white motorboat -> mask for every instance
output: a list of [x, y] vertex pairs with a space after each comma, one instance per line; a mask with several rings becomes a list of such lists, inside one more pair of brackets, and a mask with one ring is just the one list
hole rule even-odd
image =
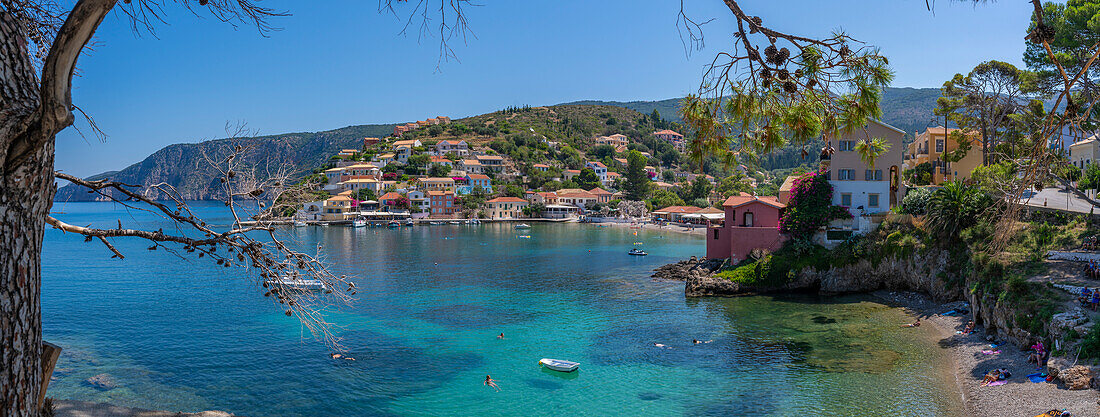
[[367, 226], [367, 220], [364, 218], [355, 218], [352, 223], [352, 227], [358, 228]]
[[647, 252], [637, 249], [631, 249], [628, 253], [629, 255], [638, 256], [647, 256], [648, 254]]
[[321, 291], [326, 289], [325, 285], [321, 280], [293, 278], [285, 277], [267, 281], [267, 285], [276, 290], [283, 289], [305, 291]]
[[571, 372], [577, 370], [580, 364], [576, 362], [556, 359], [543, 358], [539, 362], [540, 366], [544, 366], [552, 370], [563, 372]]
[[303, 227], [307, 226], [306, 222], [299, 220], [295, 221], [294, 221], [293, 225], [296, 227]]
[[414, 225], [414, 221], [410, 218], [405, 221], [405, 226], [412, 226]]
[[531, 228], [531, 226], [525, 223], [521, 223], [514, 226], [515, 229], [527, 229]]
[[457, 220], [452, 220], [454, 221], [450, 221], [450, 224], [454, 225], [458, 225], [462, 224], [462, 222]]

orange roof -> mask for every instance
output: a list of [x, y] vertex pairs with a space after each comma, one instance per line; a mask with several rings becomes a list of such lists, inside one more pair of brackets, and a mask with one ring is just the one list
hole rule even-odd
[[526, 203], [527, 201], [523, 199], [515, 197], [499, 197], [486, 201], [489, 203]]
[[568, 173], [573, 173], [578, 174], [582, 171], [579, 170], [568, 169], [564, 171]]
[[733, 208], [754, 202], [759, 202], [778, 208], [782, 208], [786, 207], [784, 204], [780, 203], [776, 197], [770, 196], [756, 197], [742, 192], [741, 195], [729, 197], [723, 204], [723, 207]]
[[445, 157], [439, 156], [430, 156], [430, 161], [433, 163], [450, 163], [453, 162], [449, 159]]
[[667, 135], [669, 134], [678, 136], [682, 136], [682, 135], [674, 131], [666, 129], [654, 132], [655, 135]]
[[449, 195], [447, 194], [453, 195], [453, 192], [449, 191], [430, 190], [428, 193], [429, 196], [442, 195]]
[[597, 198], [597, 196], [588, 191], [580, 190], [575, 191], [558, 192], [558, 197], [561, 198]]
[[607, 176], [612, 177], [621, 177], [622, 175], [616, 172], [610, 171], [607, 174]]
[[539, 163], [541, 164], [535, 164], [532, 166], [539, 168], [546, 167], [544, 168], [549, 168], [549, 165], [543, 164]]
[[480, 159], [495, 160], [503, 160], [503, 157], [498, 155], [479, 155], [475, 157], [480, 160]]
[[701, 208], [692, 206], [669, 206], [664, 208], [654, 211], [654, 213], [671, 213], [687, 214], [694, 213], [702, 209]]
[[611, 195], [612, 193], [597, 187], [590, 190], [587, 191], [595, 195]]
[[402, 197], [404, 196], [396, 192], [388, 192], [377, 199], [382, 200], [388, 200], [397, 199]]
[[471, 179], [490, 179], [487, 175], [479, 174], [468, 174], [467, 177]]

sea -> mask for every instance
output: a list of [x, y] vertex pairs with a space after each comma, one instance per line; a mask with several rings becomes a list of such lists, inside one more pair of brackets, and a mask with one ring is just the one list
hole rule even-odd
[[[51, 229], [46, 230], [43, 259], [42, 309], [44, 339], [64, 348], [47, 391], [49, 397], [169, 411], [221, 410], [244, 416], [568, 416], [580, 415], [725, 416], [940, 416], [963, 415], [948, 356], [926, 329], [901, 328], [914, 318], [869, 296], [822, 297], [813, 295], [685, 298], [683, 282], [652, 279], [653, 268], [706, 253], [703, 235], [582, 224], [534, 223], [524, 231], [507, 224], [414, 226], [391, 229], [338, 226], [286, 227], [279, 235], [310, 253], [319, 249], [334, 272], [347, 275], [359, 288], [352, 302], [329, 307], [324, 314], [352, 360], [331, 359], [332, 350], [264, 294], [258, 278], [244, 269], [226, 268], [184, 252], [149, 249], [148, 241], [118, 238], [112, 241], [126, 257], [115, 260], [101, 243]], [[172, 224], [150, 213], [111, 203], [54, 203], [54, 216], [77, 225], [175, 230]], [[222, 203], [192, 202], [195, 212], [210, 224], [225, 228], [231, 218]], [[543, 357], [580, 362], [578, 371], [563, 374], [537, 365]], [[110, 386], [94, 386], [88, 378], [104, 374]], [[499, 391], [482, 384], [488, 375], [498, 382]], [[631, 248], [645, 249], [649, 256], [628, 256]]]

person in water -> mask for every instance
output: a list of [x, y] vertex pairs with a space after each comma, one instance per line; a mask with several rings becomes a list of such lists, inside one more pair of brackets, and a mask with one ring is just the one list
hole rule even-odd
[[495, 380], [492, 379], [490, 375], [487, 375], [483, 384], [492, 388], [499, 392], [500, 390], [499, 386], [497, 385]]
[[665, 348], [672, 349], [672, 348], [663, 344], [658, 343], [654, 342], [653, 345], [654, 346], [660, 348]]
[[497, 339], [504, 339], [504, 337], [503, 333], [500, 333], [497, 337]]

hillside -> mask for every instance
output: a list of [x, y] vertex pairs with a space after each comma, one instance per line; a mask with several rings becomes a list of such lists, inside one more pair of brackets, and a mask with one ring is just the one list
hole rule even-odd
[[[886, 88], [880, 106], [883, 111], [883, 121], [900, 129], [907, 132], [907, 136], [912, 137], [914, 132], [930, 126], [942, 125], [942, 121], [933, 122], [933, 110], [936, 100], [940, 95], [940, 90], [936, 88]], [[570, 105], [577, 104], [618, 106], [628, 108], [648, 115], [656, 108], [662, 117], [669, 120], [679, 122], [678, 113], [679, 98], [655, 101], [635, 101], [627, 102], [588, 100], [565, 103]]]
[[[343, 148], [361, 148], [363, 137], [382, 137], [392, 133], [394, 124], [352, 126], [323, 132], [293, 133], [247, 138], [214, 140], [197, 143], [170, 145], [154, 153], [142, 161], [119, 171], [114, 171], [96, 175], [89, 178], [97, 179], [109, 176], [114, 180], [146, 187], [163, 182], [174, 186], [185, 198], [199, 200], [217, 198], [208, 186], [212, 179], [212, 167], [205, 161], [204, 154], [213, 155], [235, 143], [252, 143], [258, 146], [248, 162], [262, 168], [285, 163], [294, 171], [306, 174]], [[87, 193], [86, 189], [69, 184], [58, 189], [55, 201], [88, 201], [96, 199], [96, 195]]]

